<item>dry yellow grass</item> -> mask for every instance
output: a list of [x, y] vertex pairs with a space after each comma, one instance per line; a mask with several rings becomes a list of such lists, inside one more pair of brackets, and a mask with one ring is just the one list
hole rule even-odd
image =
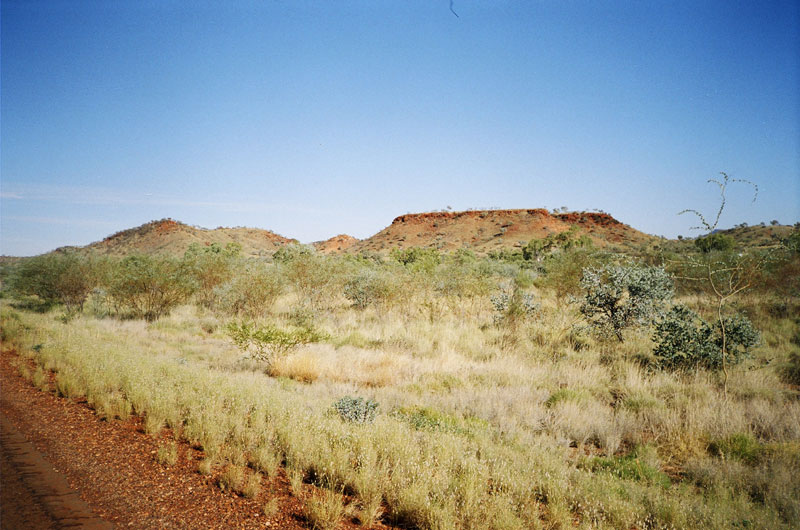
[[[648, 334], [631, 332], [624, 344], [608, 343], [576, 332], [577, 309], [545, 290], [539, 290], [540, 312], [513, 330], [494, 324], [491, 304], [485, 299], [469, 299], [462, 307], [455, 298], [424, 307], [422, 297], [439, 295], [414, 292], [396, 305], [355, 310], [339, 297], [310, 315], [314, 325], [333, 337], [325, 343], [301, 346], [268, 368], [248, 359], [225, 337], [222, 319], [188, 305], [154, 324], [81, 316], [66, 325], [49, 315], [3, 310], [3, 331], [38, 368], [25, 374], [40, 385], [54, 372], [56, 390], [63, 396], [84, 396], [105, 419], [142, 415], [149, 433], [169, 426], [207, 451], [198, 471], [210, 475], [215, 465], [224, 469], [222, 484], [228, 490], [255, 494], [260, 477], [244, 470], [247, 465], [270, 477], [284, 461], [295, 494], [305, 498], [304, 478], [332, 491], [307, 500], [309, 522], [322, 527], [341, 517], [341, 489], [354, 492], [360, 520], [368, 522], [381, 518], [417, 527], [498, 528], [568, 527], [577, 522], [586, 527], [637, 527], [728, 528], [746, 520], [756, 527], [790, 527], [800, 520], [798, 474], [799, 470], [800, 404], [774, 365], [749, 364], [732, 370], [726, 399], [717, 374], [703, 370], [687, 373], [650, 370], [640, 363], [653, 347]], [[331, 404], [347, 394], [379, 402], [375, 423], [363, 425], [344, 422], [332, 409]], [[756, 353], [756, 359], [787, 355], [796, 346], [784, 336], [797, 326], [787, 319], [766, 321], [769, 340]], [[711, 444], [753, 439], [759, 456], [753, 464], [710, 453]], [[270, 315], [260, 322], [291, 326], [299, 317], [296, 292], [280, 297]]]

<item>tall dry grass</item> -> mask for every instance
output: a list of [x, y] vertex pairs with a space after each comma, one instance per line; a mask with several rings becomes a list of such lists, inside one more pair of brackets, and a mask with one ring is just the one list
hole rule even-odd
[[[148, 433], [167, 427], [206, 451], [206, 467], [230, 470], [226, 488], [247, 488], [237, 476], [273, 475], [284, 465], [300, 495], [306, 481], [335, 492], [310, 498], [308, 515], [322, 528], [339, 517], [339, 492], [352, 492], [358, 519], [429, 528], [526, 528], [571, 526], [629, 528], [727, 528], [745, 525], [764, 528], [789, 528], [800, 524], [800, 408], [796, 390], [782, 381], [779, 366], [798, 347], [787, 337], [798, 328], [791, 318], [761, 317], [765, 339], [752, 360], [731, 372], [726, 398], [718, 374], [706, 371], [668, 372], [649, 369], [646, 364], [652, 344], [648, 333], [631, 332], [623, 345], [603, 342], [578, 328], [577, 309], [549, 290], [530, 288], [540, 305], [539, 312], [512, 329], [496, 324], [489, 298], [444, 296], [434, 291], [412, 291], [388, 303], [356, 310], [339, 297], [316, 300], [310, 313], [296, 312], [297, 293], [290, 292], [277, 299], [266, 321], [285, 327], [304, 317], [332, 337], [328, 342], [303, 346], [275, 362], [268, 370], [243, 356], [224, 335], [224, 317], [187, 305], [154, 323], [82, 316], [65, 325], [51, 314], [36, 314], [3, 307], [3, 336], [39, 366], [30, 376], [42, 389], [50, 371], [55, 373], [54, 391], [66, 397], [85, 397], [104, 418], [144, 417]], [[332, 411], [331, 404], [344, 395], [358, 395], [380, 403], [378, 418], [371, 424], [348, 424]]]

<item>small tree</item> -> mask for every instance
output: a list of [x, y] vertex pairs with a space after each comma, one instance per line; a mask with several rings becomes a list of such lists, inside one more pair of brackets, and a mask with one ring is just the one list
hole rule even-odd
[[241, 245], [237, 243], [230, 243], [223, 249], [217, 242], [204, 247], [194, 242], [185, 253], [183, 259], [185, 268], [195, 279], [197, 286], [197, 298], [200, 304], [206, 307], [211, 307], [214, 302], [214, 289], [226, 282], [232, 277], [235, 263], [241, 252]]
[[540, 309], [540, 305], [535, 302], [534, 298], [531, 294], [524, 291], [524, 286], [525, 282], [523, 274], [519, 274], [510, 285], [501, 288], [500, 292], [492, 296], [490, 300], [495, 310], [494, 321], [496, 325], [507, 327], [510, 331], [515, 332], [524, 321], [534, 316]]
[[584, 269], [581, 285], [585, 292], [580, 311], [594, 328], [602, 333], [614, 336], [623, 343], [623, 330], [634, 325], [646, 324], [652, 321], [665, 304], [673, 295], [673, 282], [669, 275], [661, 267], [647, 267], [639, 265], [608, 265], [598, 268], [592, 267]]
[[[725, 312], [727, 302], [737, 295], [753, 286], [767, 260], [768, 255], [761, 256], [751, 253], [733, 254], [729, 252], [706, 252], [700, 259], [692, 258], [672, 263], [681, 271], [675, 278], [700, 285], [715, 300], [717, 322], [720, 332], [720, 365], [724, 374], [723, 390], [727, 397], [729, 342], [727, 325], [728, 321]], [[730, 183], [741, 183], [750, 185], [754, 189], [753, 202], [757, 199], [758, 188], [754, 183], [743, 179], [732, 179], [722, 171], [723, 180], [709, 179], [708, 182], [718, 186], [720, 194], [720, 205], [712, 222], [708, 220], [697, 210], [689, 209], [681, 211], [678, 215], [691, 212], [699, 219], [700, 225], [691, 228], [705, 230], [708, 234], [706, 238], [713, 236], [726, 205], [726, 192]], [[746, 227], [746, 222], [737, 226]]]
[[313, 253], [299, 255], [285, 264], [284, 268], [286, 276], [293, 286], [300, 300], [301, 305], [312, 310], [316, 310], [330, 304], [341, 291], [343, 279], [341, 263], [330, 257]]
[[118, 306], [129, 312], [132, 316], [152, 322], [165, 315], [173, 308], [187, 299], [193, 292], [195, 285], [184, 264], [173, 258], [161, 256], [133, 255], [122, 260], [117, 266], [109, 287], [109, 292]]
[[84, 255], [74, 251], [58, 251], [24, 260], [21, 264], [12, 283], [15, 290], [21, 294], [38, 296], [45, 303], [63, 303], [69, 313], [81, 310], [89, 294], [100, 282], [103, 268], [102, 260], [92, 255]]
[[714, 233], [706, 236], [695, 239], [694, 244], [701, 252], [706, 254], [715, 251], [720, 251], [725, 252], [733, 249], [735, 245], [735, 242], [733, 238], [724, 234], [718, 233]]
[[281, 269], [277, 266], [256, 261], [247, 263], [238, 270], [233, 272], [233, 278], [228, 282], [215, 288], [213, 294], [216, 309], [228, 314], [253, 318], [261, 317], [269, 312], [277, 300], [286, 291], [286, 280]]

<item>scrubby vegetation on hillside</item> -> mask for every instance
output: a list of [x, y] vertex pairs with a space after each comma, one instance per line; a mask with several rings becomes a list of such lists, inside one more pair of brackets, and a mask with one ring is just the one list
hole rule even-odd
[[[109, 419], [141, 414], [150, 433], [171, 429], [177, 439], [203, 447], [202, 473], [216, 474], [225, 489], [257, 488], [260, 479], [284, 467], [313, 525], [324, 526], [352, 513], [366, 527], [378, 520], [404, 527], [435, 528], [733, 528], [791, 528], [800, 525], [800, 249], [797, 229], [769, 248], [730, 243], [661, 242], [624, 254], [592, 247], [576, 233], [534, 241], [520, 249], [480, 256], [466, 250], [444, 253], [431, 249], [404, 248], [387, 255], [324, 256], [304, 246], [287, 246], [269, 258], [244, 258], [237, 246], [192, 246], [182, 258], [143, 255], [113, 258], [63, 252], [10, 264], [3, 270], [2, 339], [40, 367], [36, 374], [55, 372], [55, 392], [66, 397], [85, 397], [100, 415]], [[732, 272], [724, 263], [735, 263], [744, 288], [720, 302], [714, 281]], [[704, 266], [715, 267], [709, 283], [696, 274]], [[324, 488], [324, 494], [308, 494], [304, 482]]]

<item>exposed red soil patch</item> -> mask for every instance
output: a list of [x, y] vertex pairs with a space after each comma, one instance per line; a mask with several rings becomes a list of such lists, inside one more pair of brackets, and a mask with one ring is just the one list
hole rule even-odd
[[0, 488], [0, 527], [5, 528], [55, 528], [77, 527], [96, 530], [109, 530], [113, 527], [110, 523], [99, 518], [69, 485], [66, 481], [16, 429], [0, 410], [0, 470], [2, 474], [2, 488]]
[[[203, 452], [180, 443], [178, 462], [173, 466], [163, 466], [155, 460], [159, 445], [172, 437], [166, 429], [157, 439], [145, 433], [141, 419], [102, 421], [84, 401], [59, 398], [51, 392], [41, 392], [20, 376], [14, 363], [18, 362], [16, 354], [5, 350], [0, 355], [0, 381], [3, 390], [0, 396], [0, 411], [13, 425], [43, 456], [92, 509], [96, 515], [120, 528], [154, 529], [173, 528], [199, 529], [204, 528], [308, 528], [302, 513], [302, 501], [292, 494], [285, 473], [281, 470], [276, 478], [263, 480], [261, 494], [251, 499], [224, 492], [217, 486], [220, 469], [213, 476], [203, 476], [196, 471]], [[268, 517], [263, 512], [263, 505], [271, 498], [277, 499], [279, 509], [277, 514]], [[48, 523], [47, 514], [30, 512], [21, 516], [31, 518], [31, 524]], [[355, 521], [345, 521], [339, 528], [356, 528]]]

